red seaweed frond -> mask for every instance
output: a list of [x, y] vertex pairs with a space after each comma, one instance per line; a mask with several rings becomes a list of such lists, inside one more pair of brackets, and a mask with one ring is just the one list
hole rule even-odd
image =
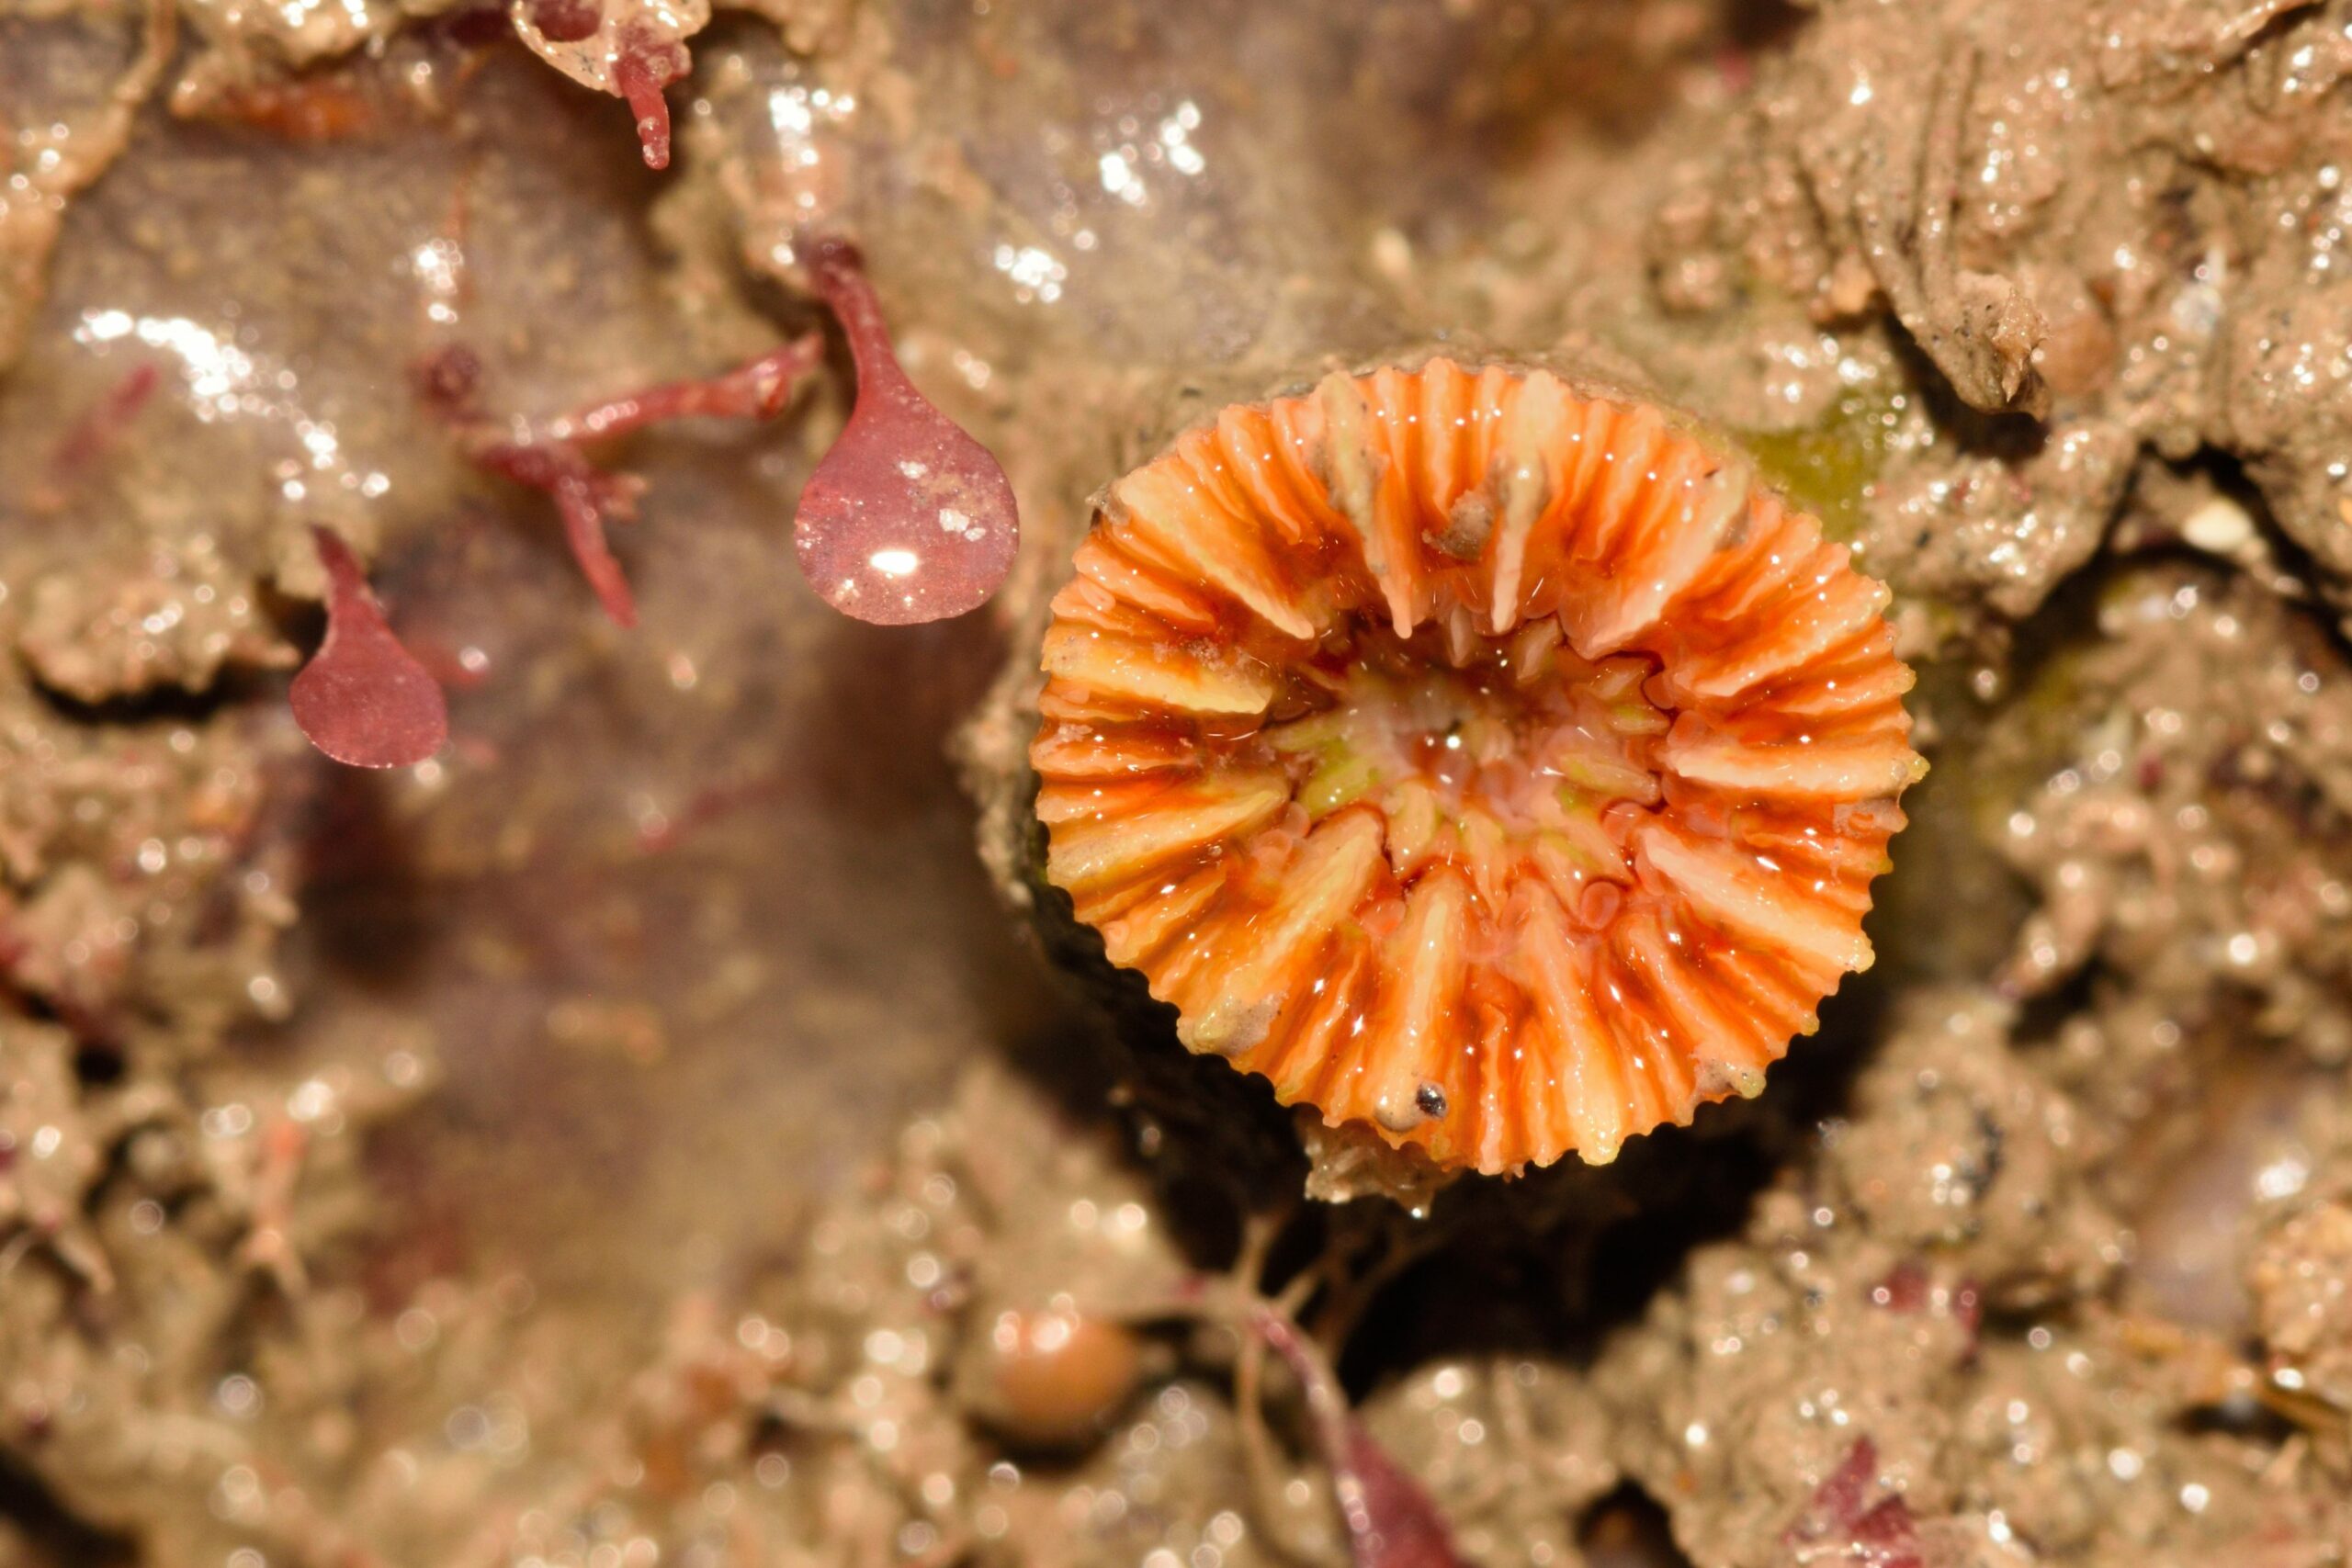
[[1422, 1487], [1386, 1453], [1349, 1410], [1336, 1380], [1286, 1316], [1262, 1305], [1250, 1314], [1250, 1325], [1259, 1337], [1288, 1366], [1302, 1386], [1349, 1533], [1351, 1560], [1357, 1568], [1463, 1568], [1444, 1518]]
[[1805, 1512], [1784, 1532], [1784, 1542], [1808, 1548], [1806, 1561], [1837, 1560], [1868, 1568], [1922, 1568], [1923, 1558], [1914, 1517], [1902, 1495], [1891, 1493], [1865, 1505], [1878, 1484], [1878, 1459], [1874, 1444], [1867, 1436], [1857, 1438], [1844, 1461], [1817, 1488]]
[[581, 570], [610, 618], [624, 628], [634, 628], [637, 619], [632, 592], [606, 538], [608, 521], [634, 521], [644, 481], [632, 475], [609, 473], [596, 467], [581, 448], [563, 439], [493, 442], [476, 446], [471, 456], [478, 464], [520, 484], [543, 491], [554, 501], [563, 524], [566, 541]]
[[391, 631], [356, 557], [337, 534], [315, 525], [311, 531], [326, 580], [327, 632], [318, 650], [289, 686], [289, 704], [298, 725], [315, 747], [332, 759], [357, 767], [386, 768], [412, 765], [430, 758], [447, 739], [447, 700], [436, 682]]
[[520, 0], [506, 10], [504, 26], [542, 59], [581, 85], [622, 99], [629, 107], [645, 164], [655, 171], [666, 169], [672, 158], [672, 123], [664, 89], [689, 75], [693, 61], [684, 40], [707, 21], [707, 9], [663, 6], [642, 0]]
[[671, 155], [671, 122], [663, 90], [669, 84], [684, 78], [690, 68], [690, 58], [684, 45], [634, 25], [623, 30], [613, 72], [615, 85], [635, 116], [635, 124], [647, 166], [657, 171], [667, 167]]
[[855, 248], [840, 240], [821, 239], [812, 245], [808, 268], [816, 289], [839, 320], [855, 362], [859, 388], [851, 421], [805, 488], [795, 518], [795, 547], [804, 575], [831, 606], [847, 615], [880, 625], [903, 625], [938, 620], [971, 611], [992, 596], [1009, 572], [1019, 543], [1018, 508], [1002, 468], [987, 449], [918, 392], [898, 360], [879, 305]]
[[637, 623], [633, 594], [606, 539], [608, 523], [633, 520], [645, 485], [637, 476], [605, 468], [585, 451], [586, 443], [613, 439], [663, 422], [690, 417], [771, 419], [786, 409], [799, 380], [821, 358], [820, 340], [808, 334], [716, 377], [665, 383], [592, 404], [571, 414], [522, 429], [487, 417], [477, 405], [480, 362], [464, 347], [453, 344], [421, 364], [414, 374], [421, 397], [448, 421], [472, 462], [494, 473], [548, 494], [557, 506], [572, 555], [609, 616], [625, 628]]

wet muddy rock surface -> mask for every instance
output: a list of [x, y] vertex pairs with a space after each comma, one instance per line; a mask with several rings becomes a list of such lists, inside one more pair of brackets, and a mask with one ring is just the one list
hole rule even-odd
[[[1557, 1565], [2340, 1564], [2352, 1551], [2352, 6], [2338, 0], [1850, 0], [1163, 6], [1016, 0], [239, 4], [232, 0], [0, 0], [0, 1564], [7, 1568], [731, 1568], [731, 1564]], [[1045, 878], [1033, 773], [1044, 626], [1102, 489], [1221, 407], [1433, 354], [1564, 367], [1688, 411], [1886, 584], [1926, 779], [1875, 890], [1873, 968], [1847, 979], [1758, 1095], [1512, 1181], [1386, 1163], [1199, 1058]], [[874, 370], [838, 330], [831, 243], [854, 245], [910, 385], [1001, 461], [1022, 520], [1011, 581], [983, 611], [903, 628], [843, 618], [801, 576], [795, 512]], [[444, 704], [391, 739], [288, 688], [358, 605]], [[305, 734], [385, 744], [348, 768]]]

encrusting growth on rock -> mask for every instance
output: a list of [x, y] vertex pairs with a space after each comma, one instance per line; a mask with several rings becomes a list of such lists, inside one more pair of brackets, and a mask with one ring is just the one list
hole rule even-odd
[[1271, 1079], [1279, 1099], [1419, 1149], [1442, 1167], [1504, 1174], [1574, 1153], [1607, 1162], [1624, 1140], [1733, 1093], [1750, 1096], [1825, 996], [1872, 957], [1860, 926], [1902, 817], [1895, 800], [1919, 775], [1882, 584], [1857, 572], [1815, 521], [1756, 485], [1747, 464], [1649, 406], [1581, 395], [1548, 371], [1433, 363], [1326, 378], [1310, 394], [1228, 409], [1112, 486], [1045, 633], [1036, 812], [1050, 832], [1046, 873], [1121, 964], [1177, 1009], [1182, 1043]]

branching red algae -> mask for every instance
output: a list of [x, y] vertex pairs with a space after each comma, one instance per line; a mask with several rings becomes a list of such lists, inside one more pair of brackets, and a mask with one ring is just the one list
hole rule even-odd
[[392, 633], [356, 558], [337, 534], [315, 525], [311, 531], [319, 558], [327, 578], [327, 631], [320, 649], [292, 681], [288, 698], [297, 723], [313, 745], [332, 759], [356, 767], [385, 768], [413, 765], [433, 756], [447, 739], [446, 697], [430, 674]]
[[609, 522], [633, 520], [645, 486], [638, 477], [604, 468], [589, 456], [584, 444], [618, 437], [664, 421], [693, 417], [770, 419], [783, 412], [800, 379], [821, 358], [820, 340], [808, 334], [716, 378], [670, 382], [588, 406], [575, 413], [521, 430], [486, 416], [477, 405], [480, 363], [461, 345], [445, 349], [419, 367], [417, 381], [424, 396], [448, 418], [473, 461], [503, 477], [546, 492], [556, 504], [571, 554], [609, 616], [625, 628], [637, 624], [633, 594], [606, 539]]
[[1505, 1173], [1575, 1152], [1606, 1162], [1624, 1140], [1733, 1093], [1749, 1096], [1842, 976], [1871, 961], [1860, 926], [1908, 785], [1919, 776], [1880, 584], [1856, 572], [1815, 521], [1756, 485], [1749, 465], [1647, 406], [1578, 395], [1549, 372], [1439, 362], [1326, 379], [1309, 395], [1229, 408], [1113, 486], [1044, 637], [1037, 814], [1050, 831], [1047, 874], [1122, 964], [1177, 1009], [1182, 1043], [1272, 1079], [1278, 1098], [1420, 1149], [1442, 1167]]

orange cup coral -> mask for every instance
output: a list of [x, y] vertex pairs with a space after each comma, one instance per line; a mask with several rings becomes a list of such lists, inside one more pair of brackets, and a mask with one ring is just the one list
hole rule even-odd
[[1433, 363], [1326, 378], [1308, 395], [1227, 409], [1112, 487], [1046, 631], [1036, 811], [1050, 833], [1046, 873], [1120, 964], [1177, 1009], [1182, 1043], [1271, 1079], [1279, 1099], [1419, 1147], [1441, 1166], [1504, 1173], [1574, 1152], [1601, 1163], [1634, 1135], [1733, 1093], [1750, 1096], [1825, 996], [1872, 958], [1860, 926], [1901, 817], [1896, 796], [1924, 772], [1901, 700], [1912, 682], [1882, 615], [1889, 596], [1806, 516], [1757, 486], [1747, 464], [1647, 405], [1582, 396], [1547, 371]]

